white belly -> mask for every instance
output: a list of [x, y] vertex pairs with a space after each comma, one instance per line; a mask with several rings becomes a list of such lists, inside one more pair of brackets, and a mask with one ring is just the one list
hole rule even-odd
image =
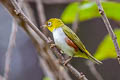
[[69, 46], [68, 45], [65, 41], [65, 38], [66, 36], [62, 29], [63, 28], [58, 28], [53, 31], [53, 35], [55, 43], [60, 49], [64, 51], [64, 53], [65, 53], [70, 56], [73, 56], [74, 52], [74, 48], [73, 48]]

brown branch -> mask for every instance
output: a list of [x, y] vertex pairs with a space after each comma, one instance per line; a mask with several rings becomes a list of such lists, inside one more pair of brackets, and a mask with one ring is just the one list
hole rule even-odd
[[[3, 5], [6, 7], [11, 14], [12, 16], [13, 14], [13, 16], [17, 21], [22, 20], [27, 24], [28, 24], [30, 28], [34, 30], [36, 33], [37, 34], [46, 42], [50, 44], [50, 40], [40, 31], [38, 29], [24, 14], [19, 6], [19, 4], [18, 6], [15, 0], [13, 0], [7, 1], [9, 0], [5, 1], [7, 0], [2, 0]], [[79, 73], [76, 69], [69, 64], [66, 64], [66, 68], [70, 71], [80, 80], [86, 80], [88, 79], [84, 76], [82, 75], [84, 74]], [[62, 66], [64, 61], [65, 63], [64, 57], [60, 56], [57, 57], [62, 58], [63, 58], [61, 62]], [[51, 50], [56, 51], [57, 49], [57, 51], [59, 50], [55, 47]], [[59, 55], [62, 53], [58, 52]]]
[[3, 80], [3, 76], [0, 75], [0, 80]]
[[[98, 80], [103, 80], [102, 76], [100, 74], [96, 69], [94, 63], [88, 60], [87, 59], [86, 63], [89, 68], [91, 72], [96, 78]], [[78, 29], [79, 16], [79, 13], [77, 13], [74, 21], [72, 25], [72, 30], [76, 33]]]
[[[38, 14], [40, 22], [41, 25], [42, 25], [46, 22], [46, 18], [44, 10], [44, 8], [42, 0], [35, 0], [36, 2]], [[48, 32], [47, 29], [46, 29], [41, 26], [40, 29], [41, 28], [43, 33], [47, 36]]]
[[[44, 41], [41, 40], [37, 34], [31, 34], [35, 31], [31, 31], [30, 29], [26, 29], [29, 31], [26, 31], [28, 35], [30, 35], [32, 40], [34, 43], [34, 44], [36, 47], [38, 51], [40, 56], [39, 55], [40, 66], [42, 67], [43, 71], [46, 76], [50, 77], [51, 80], [71, 80], [70, 76], [68, 75], [67, 71], [64, 70], [66, 69], [61, 69], [61, 65], [59, 64], [57, 59], [56, 58], [54, 54], [52, 54], [52, 52], [48, 46], [49, 45], [44, 46]], [[26, 7], [27, 4], [28, 6], [29, 7], [28, 3], [24, 2], [22, 7], [23, 9], [26, 13], [30, 20], [31, 20], [35, 21], [35, 17], [30, 13], [35, 13], [33, 11], [35, 10], [33, 9], [29, 10], [29, 8], [27, 8]]]
[[[46, 18], [44, 8], [42, 0], [35, 0], [35, 1], [37, 8], [38, 16], [40, 21], [40, 25], [45, 25], [43, 24], [46, 22]], [[39, 27], [42, 29], [43, 29], [42, 26]]]
[[117, 58], [120, 65], [120, 49], [118, 44], [116, 35], [114, 33], [109, 21], [106, 15], [100, 2], [100, 0], [96, 0], [96, 3], [98, 7], [99, 13], [100, 13], [103, 20], [108, 31], [113, 41], [115, 47], [116, 53], [117, 51], [117, 55], [118, 57]]
[[37, 23], [35, 19], [34, 12], [29, 3], [25, 1], [22, 3], [24, 5], [20, 7], [23, 7], [23, 10], [27, 15], [32, 22], [36, 25], [37, 25]]
[[44, 8], [42, 0], [36, 0], [37, 8], [40, 20], [41, 25], [42, 25], [46, 22], [45, 11], [44, 13]]
[[[67, 73], [66, 74], [68, 73], [63, 69], [64, 70], [60, 70], [60, 64], [56, 62], [57, 60], [55, 56], [53, 55], [51, 51], [48, 47], [49, 46], [43, 46], [45, 45], [43, 40], [29, 27], [27, 27], [28, 25], [27, 26], [24, 22], [23, 25], [24, 23], [23, 28], [25, 30], [32, 40], [32, 41], [37, 49], [37, 50], [39, 54], [38, 58], [39, 58], [40, 65], [43, 70], [44, 74], [50, 78], [52, 80], [70, 80], [72, 79], [68, 76], [64, 76], [63, 73]], [[29, 8], [26, 9], [26, 4], [29, 4], [25, 2], [24, 2], [22, 7], [21, 5], [21, 7], [26, 14], [29, 18], [31, 20], [35, 21], [34, 19], [36, 18], [32, 15], [34, 14], [29, 13], [31, 12], [33, 13], [32, 11], [34, 10], [29, 10]], [[21, 27], [21, 24], [20, 25]]]
[[[71, 3], [76, 1], [81, 2], [83, 0], [42, 0], [44, 4], [64, 4]], [[26, 0], [24, 1], [35, 2], [35, 0], [34, 0]]]
[[[23, 25], [23, 27], [22, 27], [30, 37], [32, 41], [33, 42], [35, 47], [36, 47], [39, 54], [38, 58], [40, 63], [39, 63], [41, 68], [42, 68], [45, 75], [46, 77], [47, 75], [50, 79], [54, 80], [58, 79], [55, 74], [54, 74], [51, 72], [60, 71], [58, 70], [59, 68], [54, 65], [56, 64], [54, 61], [54, 63], [50, 60], [54, 58], [49, 57], [49, 55], [48, 55], [44, 52], [42, 48], [43, 46], [42, 45], [44, 44], [44, 40], [43, 42], [37, 34], [35, 34], [35, 33], [30, 27], [26, 27], [29, 26], [24, 23], [22, 24], [20, 24], [20, 26]], [[28, 3], [24, 2], [20, 3], [23, 5], [20, 5], [21, 9], [22, 9], [29, 19], [35, 23], [36, 23], [35, 18], [33, 15], [33, 10], [30, 8]], [[53, 66], [54, 70], [51, 70], [51, 66], [49, 66], [49, 64], [53, 65], [52, 68]]]
[[10, 37], [9, 42], [8, 48], [5, 56], [5, 65], [4, 72], [4, 76], [3, 80], [8, 80], [8, 74], [10, 70], [10, 63], [11, 59], [12, 51], [15, 45], [16, 34], [17, 30], [17, 26], [14, 20], [13, 22], [12, 29]]
[[79, 17], [79, 13], [77, 13], [74, 21], [72, 25], [72, 29], [76, 34], [78, 27]]
[[64, 65], [65, 59], [61, 54], [62, 54], [59, 49], [58, 49], [55, 47], [54, 46], [52, 50], [56, 53], [56, 54], [60, 60], [60, 63], [64, 66], [68, 68], [70, 72], [71, 71], [79, 80], [88, 80], [82, 72], [80, 73], [72, 66], [69, 64]]
[[98, 71], [97, 71], [94, 63], [88, 60], [87, 59], [86, 63], [88, 66], [91, 72], [97, 80], [104, 80]]

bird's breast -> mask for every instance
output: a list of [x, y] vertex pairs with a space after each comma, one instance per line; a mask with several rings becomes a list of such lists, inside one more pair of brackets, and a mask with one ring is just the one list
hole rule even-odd
[[65, 53], [70, 56], [73, 56], [74, 52], [74, 48], [73, 48], [66, 43], [65, 38], [67, 37], [65, 33], [63, 32], [62, 28], [58, 28], [53, 31], [53, 36], [55, 43], [60, 49], [64, 51], [64, 53]]

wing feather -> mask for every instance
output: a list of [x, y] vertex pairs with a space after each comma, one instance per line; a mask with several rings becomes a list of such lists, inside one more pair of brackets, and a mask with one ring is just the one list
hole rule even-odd
[[85, 46], [83, 44], [79, 38], [70, 28], [65, 25], [66, 26], [62, 27], [64, 32], [68, 37], [69, 39], [70, 37], [70, 41], [71, 40], [78, 46], [81, 51], [85, 52], [86, 50]]
[[[81, 51], [86, 54], [87, 57], [91, 60], [97, 63], [97, 64], [101, 64], [102, 62], [93, 57], [86, 49], [82, 42], [81, 41], [78, 37], [70, 28], [65, 25], [66, 26], [62, 27], [64, 32], [68, 37], [71, 41], [72, 41], [79, 47], [80, 51]], [[86, 58], [86, 57], [85, 56], [85, 58]]]

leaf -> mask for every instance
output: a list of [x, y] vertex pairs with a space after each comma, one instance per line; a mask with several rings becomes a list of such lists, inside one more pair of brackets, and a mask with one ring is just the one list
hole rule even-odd
[[[61, 16], [61, 19], [66, 23], [72, 23], [75, 19], [76, 14], [78, 13], [79, 15], [79, 20], [82, 21], [88, 20], [93, 18], [100, 17], [100, 14], [99, 14], [97, 6], [95, 2], [85, 2], [81, 3], [75, 2], [76, 3], [72, 3], [68, 5], [64, 11]], [[112, 2], [108, 1], [110, 2], [102, 2], [102, 5], [106, 14], [108, 18], [116, 20], [120, 20], [120, 14], [119, 16], [120, 10], [120, 3]]]
[[64, 22], [69, 23], [70, 21], [70, 23], [74, 21], [76, 16], [77, 11], [78, 13], [78, 8], [79, 4], [80, 3], [77, 2], [73, 3], [67, 6], [63, 13], [61, 17]]
[[[111, 58], [116, 58], [117, 56], [115, 49], [114, 43], [113, 42], [110, 36], [111, 35], [106, 35], [104, 39], [100, 44], [98, 47], [94, 56], [96, 58], [99, 60], [103, 60]], [[120, 29], [115, 29], [114, 31], [117, 37], [118, 44], [120, 45]]]
[[44, 77], [43, 80], [52, 80], [48, 77]]

